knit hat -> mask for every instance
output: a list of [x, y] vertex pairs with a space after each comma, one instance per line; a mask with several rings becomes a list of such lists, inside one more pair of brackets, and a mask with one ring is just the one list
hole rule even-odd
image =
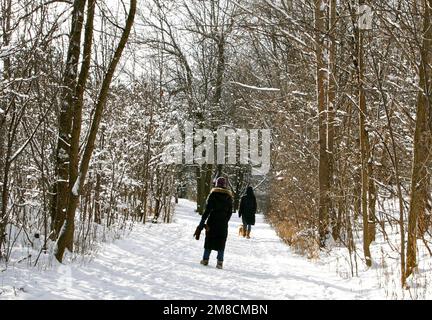
[[227, 181], [224, 177], [221, 177], [217, 178], [215, 186], [217, 187], [226, 188], [227, 182]]

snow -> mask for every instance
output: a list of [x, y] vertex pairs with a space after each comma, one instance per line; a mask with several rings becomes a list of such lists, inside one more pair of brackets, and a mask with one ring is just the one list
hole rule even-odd
[[328, 6], [327, 2], [325, 1], [321, 1], [320, 6], [320, 11], [322, 11], [326, 10], [326, 9]]
[[200, 219], [194, 210], [197, 204], [187, 200], [179, 199], [173, 224], [136, 224], [127, 238], [104, 245], [94, 258], [84, 263], [75, 261], [62, 265], [54, 261], [46, 271], [17, 263], [0, 272], [0, 299], [257, 299], [367, 299], [373, 297], [385, 298], [385, 289], [380, 287], [373, 278], [377, 273], [369, 271], [369, 278], [343, 278], [335, 271], [335, 256], [314, 261], [293, 253], [291, 249], [279, 239], [272, 227], [264, 220], [261, 214], [257, 215], [257, 224], [253, 226], [250, 240], [238, 236], [239, 218], [234, 213], [230, 223], [223, 270], [216, 269], [216, 252], [212, 252], [210, 264], [206, 267], [199, 264], [203, 251], [203, 237], [197, 242], [192, 235]]
[[76, 180], [72, 189], [72, 192], [74, 196], [79, 196], [79, 192], [80, 180], [81, 174], [79, 174]]
[[290, 93], [294, 95], [306, 96], [308, 95], [307, 93], [295, 90]]
[[242, 87], [254, 90], [265, 91], [279, 91], [281, 90], [277, 88], [265, 87], [258, 87], [245, 84], [239, 82], [231, 81], [230, 83], [238, 85]]

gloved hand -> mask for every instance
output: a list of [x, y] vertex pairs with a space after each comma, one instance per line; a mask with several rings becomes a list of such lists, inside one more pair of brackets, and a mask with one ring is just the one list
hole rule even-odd
[[194, 235], [193, 235], [197, 241], [198, 240], [199, 240], [202, 229], [203, 228], [201, 228], [198, 226], [195, 231]]

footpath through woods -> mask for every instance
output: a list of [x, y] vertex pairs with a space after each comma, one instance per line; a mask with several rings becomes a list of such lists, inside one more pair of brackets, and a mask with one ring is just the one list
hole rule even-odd
[[251, 239], [246, 239], [238, 236], [239, 219], [235, 213], [231, 218], [223, 271], [216, 268], [216, 252], [212, 253], [209, 266], [203, 266], [199, 264], [203, 252], [204, 232], [199, 242], [192, 237], [200, 218], [194, 211], [196, 204], [180, 198], [172, 224], [156, 224], [136, 225], [127, 238], [105, 245], [89, 263], [73, 263], [63, 266], [53, 266], [50, 270], [26, 269], [12, 266], [0, 274], [0, 299], [278, 299], [367, 299], [372, 290], [362, 288], [355, 279], [342, 279], [322, 261], [314, 262], [293, 253], [291, 249], [278, 238], [274, 230], [264, 219], [262, 215], [257, 215], [257, 222], [251, 233]]

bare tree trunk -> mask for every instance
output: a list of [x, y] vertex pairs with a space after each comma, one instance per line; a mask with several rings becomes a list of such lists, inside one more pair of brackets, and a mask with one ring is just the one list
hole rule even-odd
[[375, 241], [376, 233], [376, 201], [377, 197], [375, 183], [373, 178], [374, 176], [373, 163], [372, 152], [369, 144], [368, 166], [367, 164], [368, 178], [368, 237], [369, 243]]
[[212, 185], [213, 169], [213, 165], [211, 164], [206, 164], [205, 178], [204, 185], [204, 198], [205, 196], [204, 202], [210, 192]]
[[4, 156], [4, 162], [3, 173], [2, 177], [0, 177], [2, 185], [1, 192], [0, 224], [0, 258], [2, 258], [1, 248], [6, 236], [6, 227], [8, 223], [8, 216], [7, 207], [9, 196], [9, 183], [10, 159], [12, 151], [12, 145], [13, 137], [12, 128], [15, 121], [15, 108], [12, 109], [13, 114], [10, 125], [8, 129], [7, 138], [7, 144]]
[[414, 155], [411, 181], [410, 204], [408, 222], [408, 237], [406, 267], [406, 278], [410, 276], [417, 265], [416, 249], [417, 235], [417, 227], [418, 219], [425, 214], [428, 198], [430, 174], [428, 170], [431, 154], [431, 130], [429, 126], [431, 119], [431, 101], [432, 71], [431, 67], [432, 61], [432, 24], [431, 22], [432, 0], [423, 0], [424, 9], [423, 42], [420, 50], [421, 58], [420, 66], [419, 70], [420, 76], [419, 90], [417, 98], [417, 112], [416, 125], [414, 139]]
[[153, 125], [154, 107], [153, 102], [150, 106], [150, 110], [149, 125], [147, 126], [146, 139], [146, 153], [145, 153], [143, 166], [144, 168], [143, 175], [144, 187], [141, 196], [143, 212], [142, 219], [144, 225], [146, 222], [148, 208], [150, 208], [148, 198], [150, 194], [151, 185], [148, 181], [152, 178], [149, 170], [151, 155], [151, 140], [153, 133], [154, 126]]
[[[81, 132], [82, 114], [82, 110], [84, 101], [84, 92], [88, 77], [90, 65], [93, 34], [93, 25], [95, 6], [95, 0], [88, 0], [88, 7], [87, 18], [85, 29], [85, 34], [83, 54], [83, 60], [76, 89], [75, 98], [75, 102], [73, 108], [73, 116], [71, 138], [70, 143], [69, 166], [69, 198], [74, 192], [74, 187], [78, 178], [79, 152], [79, 145]], [[71, 238], [67, 244], [68, 251], [73, 251], [73, 238]]]
[[146, 179], [144, 189], [141, 194], [142, 208], [143, 212], [142, 213], [142, 221], [144, 225], [146, 222], [147, 213], [148, 201], [147, 196], [148, 198], [148, 182]]
[[327, 140], [328, 180], [327, 184], [328, 192], [328, 210], [330, 215], [332, 227], [332, 236], [336, 241], [339, 237], [338, 218], [330, 193], [333, 187], [334, 181], [333, 182], [334, 168], [334, 130], [335, 108], [335, 100], [337, 87], [336, 86], [336, 43], [336, 24], [337, 20], [336, 13], [336, 0], [331, 0], [330, 3], [329, 32], [330, 36], [329, 59], [329, 64], [328, 68], [329, 72], [328, 81], [328, 86], [327, 119]]
[[354, 179], [354, 186], [353, 191], [354, 195], [353, 202], [353, 216], [355, 222], [358, 218], [361, 214], [361, 197], [362, 193], [361, 172], [361, 168], [359, 167], [355, 169], [354, 174], [353, 181]]
[[95, 112], [93, 117], [89, 134], [85, 147], [76, 184], [75, 191], [71, 193], [69, 202], [64, 230], [60, 235], [57, 244], [56, 258], [60, 262], [62, 261], [64, 252], [68, 243], [73, 239], [75, 214], [79, 197], [79, 193], [84, 185], [95, 143], [98, 131], [104, 108], [106, 103], [111, 82], [118, 63], [128, 40], [133, 24], [135, 16], [137, 0], [131, 0], [129, 11], [125, 27], [122, 33], [121, 38], [114, 54], [102, 83], [101, 89], [99, 93], [95, 108]]
[[[7, 221], [6, 213], [7, 205], [7, 183], [4, 182], [7, 181], [7, 161], [5, 145], [6, 141], [6, 118], [7, 100], [2, 100], [0, 106], [0, 260], [2, 257], [2, 246], [5, 239], [5, 232]], [[2, 20], [1, 24], [3, 45], [7, 47], [10, 42], [12, 0], [9, 0], [2, 3], [2, 12], [1, 14]], [[3, 61], [3, 69], [2, 80], [10, 79], [10, 58], [7, 54]]]
[[[102, 173], [102, 167], [100, 163], [97, 164], [96, 175], [96, 183], [94, 193], [95, 193], [94, 200], [94, 222], [98, 224], [102, 224], [102, 220], [103, 216], [102, 217], [101, 202], [101, 195]], [[104, 149], [105, 141], [105, 133], [104, 126], [101, 130], [100, 139], [100, 149]]]
[[84, 17], [84, 11], [86, 0], [75, 0], [73, 5], [72, 22], [65, 72], [63, 82], [63, 91], [61, 95], [61, 106], [59, 122], [59, 130], [56, 151], [56, 159], [55, 166], [56, 178], [53, 189], [54, 194], [52, 202], [52, 210], [51, 214], [52, 220], [52, 236], [54, 240], [59, 234], [65, 219], [68, 204], [69, 186], [69, 172], [71, 137], [70, 137], [72, 125], [73, 109], [76, 99], [75, 95], [76, 91], [78, 67], [80, 53], [81, 39], [81, 35]]
[[204, 175], [204, 171], [202, 170], [201, 166], [197, 165], [196, 170], [196, 181], [197, 193], [197, 197], [196, 202], [197, 200], [197, 207], [196, 211], [201, 215], [204, 212], [203, 207], [203, 199], [204, 195], [203, 180], [202, 175]]
[[[5, 172], [4, 173], [5, 163], [5, 149], [4, 147], [6, 130], [5, 129], [5, 117], [0, 113], [0, 195], [2, 195], [5, 187], [3, 183], [3, 179]], [[3, 198], [4, 197], [0, 196], [0, 250], [0, 260], [2, 256], [2, 247], [4, 239], [6, 222], [2, 212], [4, 211], [2, 209], [5, 204], [3, 202]]]
[[198, 166], [196, 170], [197, 178], [197, 211], [200, 215], [203, 213], [205, 208], [206, 200], [211, 188], [212, 182], [213, 169], [213, 165], [205, 163]]
[[217, 40], [218, 40], [217, 45], [218, 58], [216, 72], [216, 79], [215, 94], [213, 98], [213, 100], [216, 105], [220, 105], [222, 97], [223, 81], [225, 70], [225, 40], [223, 34], [222, 35], [218, 35]]
[[158, 220], [160, 216], [160, 214], [162, 210], [162, 204], [161, 200], [162, 194], [164, 187], [164, 181], [163, 174], [161, 171], [161, 169], [157, 169], [156, 176], [156, 187], [154, 199], [155, 199], [155, 203], [154, 214], [153, 223], [157, 223]]
[[315, 12], [316, 46], [315, 50], [316, 54], [317, 99], [318, 103], [319, 121], [319, 171], [318, 175], [319, 179], [319, 212], [318, 219], [319, 241], [321, 247], [324, 247], [328, 233], [329, 220], [328, 185], [329, 170], [327, 148], [326, 107], [325, 78], [326, 74], [323, 47], [324, 47], [325, 20], [324, 9], [321, 6], [322, 0], [315, 0]]
[[99, 171], [96, 174], [95, 197], [94, 195], [94, 222], [98, 224], [100, 224], [102, 223], [101, 216], [101, 208], [100, 204], [101, 200], [100, 198], [101, 186], [101, 175]]
[[234, 197], [233, 212], [234, 212], [238, 211], [239, 207], [239, 204], [241, 196], [240, 191], [241, 193], [241, 188], [243, 184], [244, 177], [244, 173], [242, 169], [240, 167], [237, 171], [236, 177], [237, 179], [235, 192]]
[[363, 34], [360, 29], [358, 32], [358, 75], [359, 97], [359, 123], [360, 139], [361, 161], [361, 208], [363, 220], [363, 246], [364, 254], [367, 266], [371, 266], [372, 262], [370, 250], [369, 221], [368, 193], [369, 187], [369, 174], [368, 163], [370, 150], [368, 134], [366, 130], [366, 120], [367, 116], [366, 103], [366, 99], [364, 89], [364, 64], [363, 41]]

